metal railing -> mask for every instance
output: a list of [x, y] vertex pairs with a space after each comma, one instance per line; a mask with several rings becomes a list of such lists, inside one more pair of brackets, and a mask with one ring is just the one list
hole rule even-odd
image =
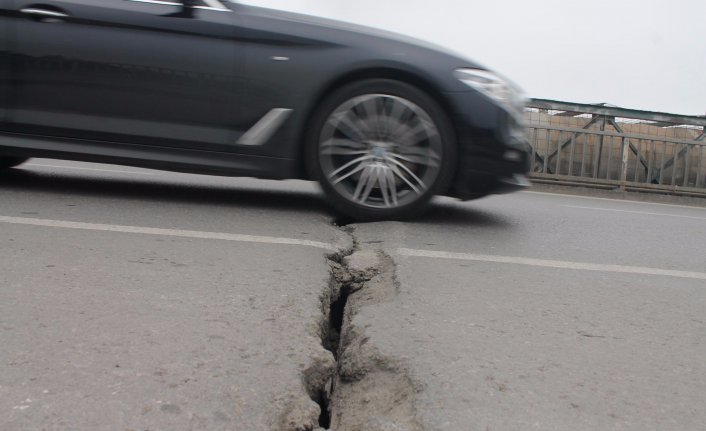
[[706, 196], [706, 117], [676, 115], [618, 108], [600, 105], [587, 105], [537, 99], [533, 99], [528, 105], [526, 116], [532, 152], [533, 165], [531, 175], [535, 181], [547, 181], [585, 184], [624, 189], [640, 189]]

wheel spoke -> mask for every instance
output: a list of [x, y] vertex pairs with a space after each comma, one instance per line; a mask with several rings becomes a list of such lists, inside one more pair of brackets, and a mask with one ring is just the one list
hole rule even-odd
[[[332, 184], [336, 184], [340, 182], [365, 168], [366, 166], [363, 162], [371, 159], [374, 157], [371, 155], [366, 155], [357, 158], [345, 164], [329, 175], [329, 178], [332, 182]], [[338, 174], [354, 166], [356, 166], [344, 175], [334, 179]], [[358, 166], [354, 165], [358, 164]]]
[[376, 116], [372, 117], [360, 118], [359, 117], [358, 122], [361, 128], [365, 130], [366, 138], [369, 139], [375, 139], [379, 133], [379, 129], [378, 120]]
[[367, 201], [373, 188], [377, 182], [378, 178], [378, 172], [380, 168], [379, 166], [371, 166], [371, 175], [369, 175], [365, 188], [359, 200], [363, 203]]
[[377, 101], [380, 99], [376, 97], [368, 97], [363, 99], [362, 99], [358, 106], [361, 107], [363, 112], [366, 119], [372, 119], [378, 117]]
[[402, 172], [396, 167], [394, 166], [390, 166], [390, 168], [394, 175], [395, 175], [406, 183], [415, 193], [420, 194], [421, 194], [420, 190], [406, 178]]
[[404, 118], [404, 114], [408, 111], [408, 107], [404, 104], [394, 98], [390, 98], [391, 102], [392, 108], [388, 114], [390, 118], [396, 120], [403, 125], [405, 123]]
[[359, 124], [363, 125], [366, 132], [371, 138], [377, 138], [377, 136], [381, 131], [382, 124], [380, 120], [381, 116], [378, 109], [378, 105], [380, 98], [376, 97], [369, 97], [367, 98], [363, 98], [357, 106], [362, 111], [363, 115], [362, 117], [358, 114], [358, 110], [353, 110], [358, 119]]
[[385, 206], [389, 207], [391, 206], [390, 202], [391, 200], [390, 191], [388, 187], [388, 172], [391, 170], [387, 167], [381, 167], [378, 171], [378, 182]]
[[403, 124], [402, 116], [406, 110], [405, 105], [401, 103], [394, 97], [388, 96], [381, 101], [379, 120], [379, 129], [380, 133], [383, 137], [388, 138], [395, 135], [395, 131]]
[[406, 131], [403, 135], [399, 136], [396, 140], [403, 145], [410, 146], [414, 146], [426, 139], [428, 139], [437, 136], [436, 128], [425, 120], [420, 119], [420, 123]]
[[320, 145], [320, 153], [328, 155], [358, 155], [367, 154], [366, 146], [362, 143], [347, 139], [341, 139], [333, 138]]
[[328, 121], [329, 124], [353, 141], [364, 141], [366, 130], [361, 130], [363, 125], [361, 123], [360, 118], [353, 114], [356, 117], [355, 120], [350, 118], [349, 115], [353, 111], [346, 111], [333, 114]]
[[430, 157], [436, 160], [440, 160], [439, 154], [430, 147], [414, 146], [407, 146], [401, 145], [396, 147], [396, 152], [405, 155], [414, 155], [421, 156]]
[[387, 167], [389, 168], [385, 169], [386, 181], [392, 201], [392, 205], [396, 207], [398, 204], [397, 186], [395, 177], [394, 172], [391, 168]]
[[353, 194], [353, 200], [358, 200], [358, 197], [363, 190], [372, 174], [372, 165], [366, 165], [363, 170], [356, 186], [356, 188]]
[[414, 149], [419, 151], [407, 152], [404, 154], [390, 153], [389, 156], [401, 160], [418, 165], [421, 165], [433, 167], [439, 167], [440, 158], [433, 150], [429, 149], [417, 148]]
[[364, 203], [367, 201], [373, 188], [377, 182], [379, 166], [370, 164], [364, 168], [352, 197], [354, 201], [358, 201]]
[[411, 108], [405, 104], [395, 99], [395, 103], [393, 109], [390, 114], [390, 118], [394, 119], [395, 127], [391, 127], [387, 132], [392, 136], [397, 136], [400, 132], [402, 130], [407, 127], [409, 122], [415, 114]]
[[[401, 179], [407, 183], [416, 193], [421, 194], [423, 190], [426, 190], [426, 185], [421, 179], [402, 163], [399, 162], [392, 158], [387, 157], [386, 160], [391, 163], [390, 167], [397, 175]], [[414, 185], [404, 174], [404, 173], [408, 174], [419, 186]]]

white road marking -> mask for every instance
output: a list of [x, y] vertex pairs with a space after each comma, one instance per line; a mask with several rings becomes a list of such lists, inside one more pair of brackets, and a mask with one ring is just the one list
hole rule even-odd
[[646, 212], [640, 211], [622, 210], [609, 208], [591, 207], [583, 206], [561, 205], [563, 207], [586, 210], [606, 211], [611, 212], [629, 213], [634, 214], [649, 215], [669, 217], [674, 217], [691, 219], [702, 220], [706, 220], [706, 217], [701, 217], [680, 215], [663, 213]]
[[706, 207], [675, 204], [671, 204], [652, 202], [648, 202], [629, 200], [618, 198], [607, 198], [588, 196], [584, 196], [567, 194], [546, 192], [530, 191], [521, 191], [518, 193], [527, 194], [532, 194], [548, 196], [553, 196], [568, 197], [572, 198], [594, 200], [625, 203], [629, 204], [650, 205], [665, 206], [669, 207], [686, 208], [706, 211]]
[[238, 234], [188, 230], [155, 228], [134, 226], [88, 223], [56, 220], [0, 216], [0, 223], [59, 228], [139, 234], [176, 237], [186, 238], [209, 239], [227, 241], [272, 244], [306, 246], [333, 251], [337, 248], [330, 244], [314, 241], [289, 238]]
[[706, 273], [661, 269], [657, 268], [587, 263], [518, 257], [461, 253], [401, 248], [397, 250], [399, 254], [405, 256], [485, 262], [513, 264], [552, 268], [593, 271], [647, 275], [665, 276], [683, 278], [706, 280]]
[[126, 174], [149, 175], [157, 175], [156, 173], [133, 171], [120, 170], [108, 169], [92, 168], [72, 166], [51, 165], [47, 164], [28, 163], [28, 164], [23, 165], [29, 167], [38, 167], [58, 169], [74, 170], [93, 171], [100, 172], [117, 173]]

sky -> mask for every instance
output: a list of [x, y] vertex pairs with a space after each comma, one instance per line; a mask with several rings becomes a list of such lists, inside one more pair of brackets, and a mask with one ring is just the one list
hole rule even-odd
[[521, 86], [529, 97], [585, 103], [607, 103], [627, 108], [693, 115], [706, 115], [706, 0], [484, 0], [249, 0], [242, 3], [298, 12], [371, 26], [408, 35], [444, 46], [505, 75]]

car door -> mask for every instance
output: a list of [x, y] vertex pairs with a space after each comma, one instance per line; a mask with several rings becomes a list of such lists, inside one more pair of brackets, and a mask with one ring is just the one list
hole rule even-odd
[[10, 103], [11, 73], [10, 42], [12, 33], [11, 22], [12, 0], [0, 0], [0, 130], [4, 130], [7, 126], [8, 115]]
[[220, 0], [193, 0], [187, 3], [195, 6], [184, 6], [178, 1], [124, 0], [15, 0], [14, 72], [15, 80], [12, 132], [59, 138], [90, 140], [99, 146], [100, 142], [217, 150], [232, 147], [232, 143], [241, 133], [234, 124], [234, 113], [239, 90], [235, 83], [242, 56], [233, 40], [235, 14]]

